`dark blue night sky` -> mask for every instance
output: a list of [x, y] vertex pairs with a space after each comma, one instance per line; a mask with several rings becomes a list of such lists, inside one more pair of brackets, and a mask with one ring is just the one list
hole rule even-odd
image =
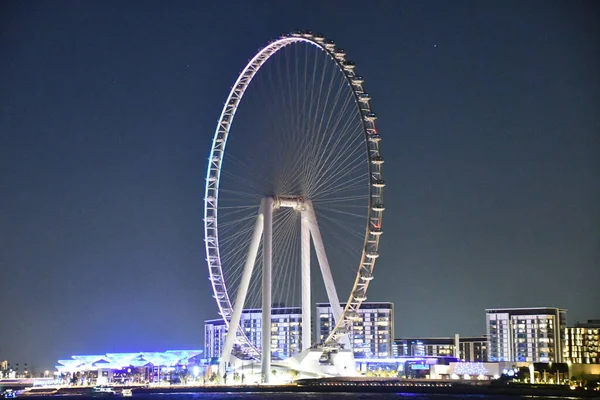
[[205, 261], [202, 223], [204, 176], [212, 135], [226, 95], [241, 69], [260, 47], [281, 33], [304, 28], [320, 31], [342, 44], [364, 78], [377, 113], [386, 161], [386, 197], [385, 234], [369, 301], [394, 301], [396, 309], [395, 335], [484, 334], [484, 308], [541, 305], [567, 308], [569, 322], [600, 317], [600, 35], [598, 3], [590, 1], [425, 1], [233, 2], [5, 1], [0, 10], [0, 359], [46, 368], [70, 354], [203, 347], [203, 320], [217, 317]]

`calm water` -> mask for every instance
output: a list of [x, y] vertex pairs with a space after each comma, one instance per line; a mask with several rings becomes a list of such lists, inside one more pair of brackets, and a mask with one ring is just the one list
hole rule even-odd
[[[235, 400], [282, 400], [286, 399], [295, 400], [318, 400], [322, 399], [329, 400], [337, 399], [344, 400], [374, 400], [395, 399], [418, 400], [457, 400], [461, 399], [474, 400], [505, 400], [528, 399], [535, 400], [552, 399], [556, 400], [556, 397], [524, 396], [469, 395], [420, 394], [404, 393], [391, 393], [379, 394], [357, 393], [180, 393], [176, 394], [171, 393], [167, 394], [154, 394], [134, 395], [131, 400], [214, 400], [218, 399]], [[43, 397], [44, 400], [74, 400], [74, 396], [53, 396], [51, 397]], [[98, 397], [76, 396], [77, 400], [99, 399]], [[120, 396], [113, 399], [122, 399]]]

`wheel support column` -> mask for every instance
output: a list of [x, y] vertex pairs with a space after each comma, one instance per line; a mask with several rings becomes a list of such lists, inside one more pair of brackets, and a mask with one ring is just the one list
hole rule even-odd
[[224, 374], [230, 360], [236, 333], [240, 326], [240, 321], [250, 282], [264, 227], [264, 214], [265, 206], [264, 199], [261, 203], [254, 230], [247, 256], [240, 285], [236, 297], [231, 318], [229, 322], [228, 329], [221, 358], [219, 369], [220, 374]]
[[311, 346], [312, 329], [311, 318], [311, 300], [310, 251], [310, 230], [309, 217], [305, 208], [301, 213], [301, 257], [302, 301], [302, 350], [308, 350]]
[[[306, 201], [306, 212], [308, 216], [310, 231], [312, 237], [315, 250], [320, 267], [328, 298], [334, 319], [336, 324], [340, 320], [343, 311], [341, 307], [335, 286], [322, 238], [313, 207], [311, 201]], [[347, 335], [342, 335], [342, 343], [348, 348], [350, 348], [350, 341]]]
[[270, 383], [271, 367], [271, 325], [272, 303], [272, 231], [273, 199], [271, 196], [264, 199], [264, 221], [263, 244], [263, 265], [262, 288], [262, 333], [261, 337], [262, 341], [261, 356], [261, 373], [265, 384]]

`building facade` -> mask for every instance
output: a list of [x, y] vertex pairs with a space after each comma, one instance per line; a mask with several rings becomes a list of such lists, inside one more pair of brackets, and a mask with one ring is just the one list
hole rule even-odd
[[[488, 362], [488, 341], [485, 336], [469, 337], [462, 337], [458, 335], [454, 337], [422, 337], [402, 338], [394, 340], [394, 357], [412, 356], [417, 357], [456, 357], [462, 361], [475, 362]], [[455, 354], [456, 344], [458, 340], [458, 354]]]
[[169, 381], [174, 382], [189, 376], [195, 368], [199, 368], [202, 364], [202, 350], [169, 350], [164, 352], [109, 353], [100, 355], [74, 355], [69, 359], [58, 360], [56, 367], [57, 372], [61, 381], [75, 385], [84, 385], [110, 383], [144, 383]]
[[590, 320], [586, 323], [578, 323], [573, 327], [569, 327], [565, 329], [564, 352], [564, 360], [567, 362], [583, 364], [600, 364], [600, 319]]
[[461, 337], [459, 340], [459, 353], [458, 358], [466, 362], [488, 362], [488, 350], [489, 342], [487, 336], [479, 336], [475, 337]]
[[[350, 339], [354, 352], [355, 358], [389, 358], [393, 356], [393, 342], [394, 312], [393, 303], [385, 302], [381, 303], [369, 302], [363, 302], [359, 310], [357, 317], [352, 323], [350, 334]], [[317, 342], [324, 342], [334, 326], [334, 320], [331, 306], [327, 303], [318, 303], [316, 317], [317, 322], [316, 330]], [[344, 307], [345, 303], [340, 305]]]
[[0, 378], [8, 378], [11, 371], [9, 369], [9, 364], [7, 360], [5, 360], [0, 362]]
[[547, 307], [537, 307], [533, 308], [520, 308], [486, 309], [486, 317], [487, 337], [489, 338], [488, 359], [492, 362], [504, 361], [523, 362], [563, 362], [563, 348], [562, 344], [566, 327], [566, 310]]
[[[272, 337], [271, 342], [271, 351], [274, 359], [285, 359], [293, 356], [302, 350], [301, 336], [302, 338], [302, 310], [298, 307], [275, 307], [272, 309], [271, 328]], [[223, 319], [205, 320], [205, 354], [207, 358], [220, 358], [222, 354], [223, 348], [225, 341], [227, 330]], [[241, 316], [240, 325], [251, 343], [259, 350], [261, 346], [262, 318], [262, 309], [244, 309]]]
[[222, 318], [207, 320], [204, 323], [204, 345], [205, 357], [208, 359], [216, 359], [221, 357], [227, 331], [226, 325]]

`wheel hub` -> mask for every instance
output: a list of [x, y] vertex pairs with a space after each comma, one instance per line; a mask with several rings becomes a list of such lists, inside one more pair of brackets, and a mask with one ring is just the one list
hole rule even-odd
[[273, 209], [286, 208], [292, 208], [298, 211], [305, 211], [305, 201], [303, 197], [299, 196], [274, 196], [273, 199]]

